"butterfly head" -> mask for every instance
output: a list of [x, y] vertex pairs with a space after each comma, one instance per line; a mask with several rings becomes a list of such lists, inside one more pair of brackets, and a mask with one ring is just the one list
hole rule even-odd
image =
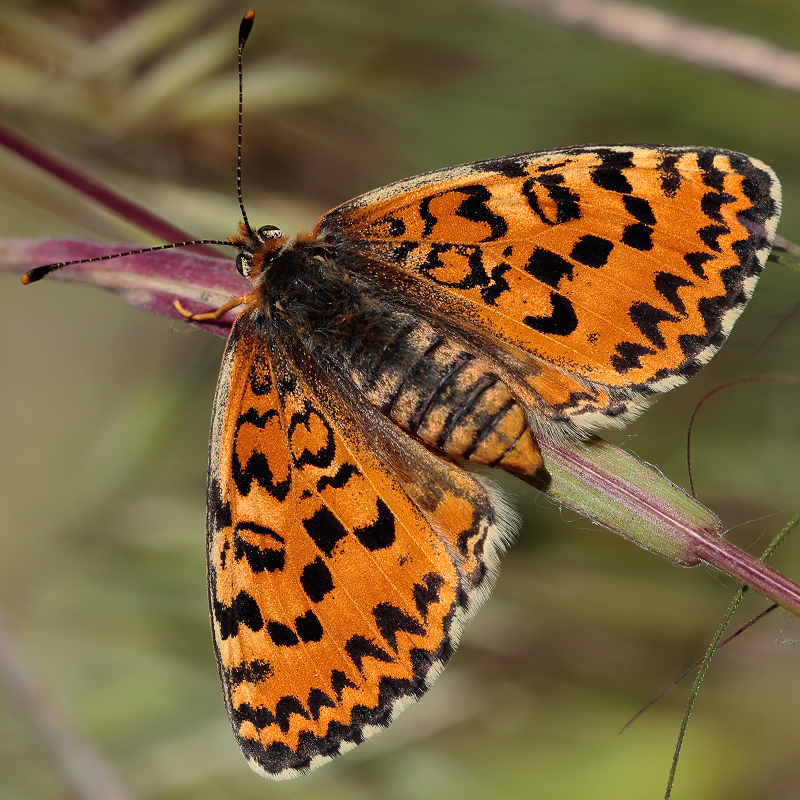
[[239, 250], [236, 260], [236, 266], [239, 273], [253, 283], [288, 241], [288, 237], [276, 226], [269, 225], [263, 226], [255, 230], [249, 228], [244, 222], [239, 222], [239, 236], [229, 238], [229, 242]]

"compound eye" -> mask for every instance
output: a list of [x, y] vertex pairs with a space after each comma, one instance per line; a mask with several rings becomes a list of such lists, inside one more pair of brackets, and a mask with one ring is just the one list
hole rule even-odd
[[249, 279], [251, 268], [251, 254], [239, 253], [236, 258], [236, 267], [238, 272], [244, 277]]
[[264, 241], [271, 239], [279, 238], [284, 236], [283, 232], [278, 227], [270, 225], [266, 225], [259, 228], [256, 234]]

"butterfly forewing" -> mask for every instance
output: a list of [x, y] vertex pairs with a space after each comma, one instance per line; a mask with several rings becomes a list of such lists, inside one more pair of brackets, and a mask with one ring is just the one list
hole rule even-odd
[[291, 357], [298, 344], [287, 342], [246, 311], [232, 330], [218, 385], [210, 448], [208, 550], [209, 592], [218, 662], [231, 723], [242, 750], [255, 770], [272, 777], [288, 777], [310, 769], [359, 743], [425, 691], [454, 650], [461, 625], [488, 590], [496, 551], [510, 522], [498, 523], [490, 491], [467, 473], [438, 459], [389, 423], [378, 421], [372, 428], [347, 400], [346, 393], [319, 374], [311, 361]]
[[751, 293], [768, 254], [780, 211], [780, 188], [774, 172], [757, 160], [724, 150], [633, 146], [575, 148], [519, 155], [429, 173], [365, 194], [327, 213], [316, 230], [345, 250], [379, 261], [386, 272], [400, 271], [413, 278], [405, 290], [466, 329], [476, 330], [517, 350], [522, 363], [529, 354], [558, 370], [528, 384], [541, 396], [552, 392], [552, 403], [565, 418], [602, 413], [624, 416], [626, 400], [666, 390], [682, 382], [714, 353], [723, 341]]

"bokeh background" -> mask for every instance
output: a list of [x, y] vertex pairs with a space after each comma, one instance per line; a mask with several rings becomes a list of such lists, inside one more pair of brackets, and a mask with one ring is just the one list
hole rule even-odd
[[[0, 684], [0, 796], [9, 800], [80, 798], [39, 732], [49, 719], [64, 745], [87, 746], [126, 797], [154, 800], [509, 798], [620, 800], [661, 797], [688, 687], [680, 687], [619, 737], [624, 722], [702, 653], [736, 587], [705, 569], [681, 570], [552, 505], [530, 488], [504, 479], [524, 518], [519, 540], [507, 555], [497, 588], [434, 689], [387, 731], [310, 776], [284, 784], [267, 783], [247, 769], [229, 732], [212, 654], [204, 582], [204, 492], [208, 419], [223, 341], [142, 312], [94, 289], [46, 282], [24, 289], [13, 275], [0, 275], [0, 657], [7, 666]], [[362, 191], [429, 169], [515, 152], [591, 142], [703, 144], [745, 151], [773, 165], [784, 185], [783, 237], [800, 239], [800, 97], [570, 31], [536, 16], [479, 0], [251, 0], [258, 18], [246, 55], [244, 190], [251, 220], [293, 231], [310, 227], [324, 210]], [[225, 0], [3, 0], [0, 4], [0, 112], [3, 124], [198, 236], [230, 236], [238, 219], [234, 188], [236, 31], [245, 6]], [[800, 799], [800, 650], [800, 624], [777, 612], [717, 655], [689, 727], [674, 798]], [[718, 512], [732, 540], [758, 554], [800, 504], [800, 388], [758, 383], [719, 394], [699, 413], [692, 462], [700, 500]], [[685, 437], [691, 410], [705, 393], [729, 379], [755, 374], [800, 375], [800, 275], [771, 264], [729, 342], [705, 371], [611, 438], [686, 486]], [[77, 237], [144, 244], [153, 241], [8, 152], [0, 152], [0, 235]], [[800, 5], [794, 0], [659, 0], [655, 6], [800, 51]], [[773, 560], [789, 576], [800, 577], [800, 542], [795, 534]], [[21, 702], [9, 669], [28, 681], [38, 703]], [[739, 619], [763, 609], [766, 601], [749, 596]]]

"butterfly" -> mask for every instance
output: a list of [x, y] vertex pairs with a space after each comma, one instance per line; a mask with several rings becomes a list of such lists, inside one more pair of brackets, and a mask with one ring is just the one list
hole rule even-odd
[[227, 708], [238, 743], [253, 769], [272, 778], [290, 777], [314, 768], [363, 741], [425, 692], [452, 655], [462, 629], [491, 590], [499, 555], [512, 538], [514, 518], [491, 483], [468, 467], [485, 464], [531, 480], [542, 467], [537, 438], [565, 441], [631, 419], [656, 395], [683, 383], [717, 351], [749, 298], [769, 252], [780, 209], [779, 183], [770, 169], [755, 159], [728, 151], [693, 147], [593, 146], [524, 154], [434, 171], [367, 193], [324, 214], [312, 233], [290, 239], [272, 225], [253, 230], [241, 225], [237, 266], [253, 287], [228, 339], [214, 402], [208, 483], [208, 579], [216, 652]]
[[190, 320], [210, 319], [243, 305], [230, 333], [217, 383], [210, 439], [207, 496], [208, 589], [216, 657], [232, 731], [251, 768], [272, 779], [291, 778], [313, 769], [363, 742], [426, 692], [453, 654], [464, 626], [491, 591], [501, 552], [513, 539], [516, 518], [497, 489], [476, 467], [494, 467], [534, 483], [544, 470], [538, 441], [575, 442], [603, 427], [624, 425], [658, 395], [685, 382], [713, 356], [750, 298], [771, 248], [780, 212], [780, 184], [771, 169], [757, 160], [731, 151], [699, 147], [617, 145], [575, 147], [509, 156], [430, 172], [364, 194], [324, 214], [312, 232], [290, 238], [275, 226], [251, 227], [246, 215], [233, 239], [238, 269], [252, 289], [211, 314], [184, 313]]

